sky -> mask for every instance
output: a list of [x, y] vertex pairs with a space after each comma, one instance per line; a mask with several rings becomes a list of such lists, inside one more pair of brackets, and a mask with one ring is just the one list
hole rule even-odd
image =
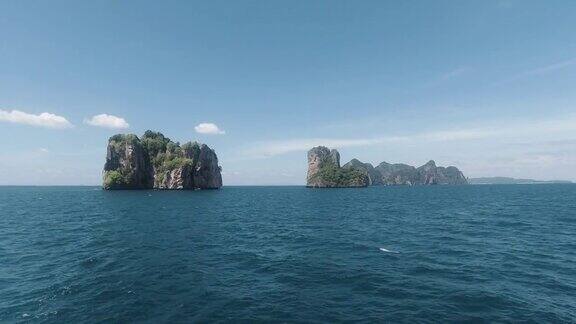
[[573, 0], [416, 1], [303, 1], [252, 0], [238, 1], [47, 1], [4, 0], [0, 2], [0, 185], [100, 185], [108, 138], [117, 133], [143, 134], [146, 129], [157, 130], [176, 141], [198, 140], [217, 150], [225, 185], [303, 185], [306, 177], [306, 151], [317, 144], [339, 149], [344, 163], [353, 158], [376, 165], [382, 161], [420, 166], [432, 158], [439, 165], [456, 165], [467, 177], [506, 176], [519, 178], [576, 180], [576, 5]]

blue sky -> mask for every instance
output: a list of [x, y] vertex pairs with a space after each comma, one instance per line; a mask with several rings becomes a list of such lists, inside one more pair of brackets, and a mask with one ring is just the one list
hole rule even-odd
[[501, 176], [576, 180], [576, 1], [495, 0], [491, 1], [18, 1], [0, 1], [0, 184], [100, 184], [107, 138], [118, 132], [142, 133], [147, 129], [157, 130], [177, 141], [197, 140], [208, 144], [218, 152], [225, 184], [304, 184], [307, 148], [321, 144], [338, 148], [344, 162], [354, 157], [366, 162], [401, 162], [421, 165], [433, 158], [440, 165], [456, 165], [468, 176]]

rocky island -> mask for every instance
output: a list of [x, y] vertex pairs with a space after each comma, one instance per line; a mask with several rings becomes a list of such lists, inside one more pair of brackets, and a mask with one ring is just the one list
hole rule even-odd
[[311, 149], [308, 153], [308, 164], [307, 187], [318, 188], [343, 187], [365, 187], [371, 185], [459, 185], [468, 183], [466, 178], [458, 168], [452, 166], [446, 167], [438, 167], [433, 160], [418, 168], [405, 164], [391, 164], [384, 161], [375, 167], [371, 164], [354, 159], [340, 167], [340, 156], [337, 150], [331, 150], [323, 146], [319, 146]]
[[172, 141], [161, 133], [148, 130], [140, 139], [135, 134], [118, 134], [111, 137], [108, 142], [106, 161], [103, 173], [103, 188], [111, 190], [118, 189], [219, 189], [222, 185], [221, 168], [218, 164], [216, 152], [206, 145], [195, 142], [188, 142], [182, 145]]
[[312, 148], [308, 153], [308, 162], [307, 187], [312, 187], [316, 188], [325, 187], [365, 187], [370, 184], [368, 175], [362, 170], [355, 168], [342, 168], [340, 165], [340, 156], [337, 150], [331, 150], [323, 146]]

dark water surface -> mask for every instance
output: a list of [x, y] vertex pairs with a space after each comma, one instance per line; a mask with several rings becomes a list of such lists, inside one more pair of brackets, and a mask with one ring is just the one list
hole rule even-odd
[[83, 322], [340, 322], [347, 321], [370, 322], [518, 322], [576, 322], [576, 185], [493, 186], [377, 187], [362, 189], [311, 190], [299, 187], [227, 187], [218, 191], [173, 192], [159, 191], [126, 191], [108, 192], [92, 187], [0, 187], [0, 322], [78, 323]]

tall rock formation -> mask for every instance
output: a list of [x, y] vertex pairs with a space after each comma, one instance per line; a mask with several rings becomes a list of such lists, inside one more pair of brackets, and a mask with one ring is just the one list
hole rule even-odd
[[365, 187], [369, 185], [369, 179], [366, 173], [353, 167], [344, 168], [340, 167], [340, 156], [337, 150], [331, 150], [323, 146], [319, 146], [311, 149], [308, 153], [308, 162], [307, 187], [317, 188], [356, 187]]
[[110, 137], [108, 145], [106, 162], [104, 167], [103, 186], [106, 189], [215, 189], [222, 187], [221, 169], [218, 165], [218, 160], [215, 152], [206, 145], [189, 142], [181, 146], [157, 132], [147, 131], [141, 139], [132, 134], [120, 134]]
[[118, 134], [110, 138], [108, 144], [106, 162], [104, 168], [104, 185], [106, 189], [122, 189], [139, 188], [148, 189], [153, 187], [153, 170], [148, 155], [137, 136], [130, 134]]
[[340, 168], [340, 158], [339, 153], [335, 150], [331, 150], [326, 147], [322, 146], [317, 146], [308, 151], [308, 165], [307, 180], [308, 186], [313, 186], [320, 183], [321, 179], [317, 176], [320, 171], [322, 167], [332, 166], [336, 168]]
[[334, 150], [330, 151], [328, 148], [322, 146], [311, 149], [308, 153], [308, 167], [307, 187], [333, 187], [377, 185], [458, 185], [467, 184], [467, 180], [463, 173], [455, 167], [451, 166], [447, 167], [438, 167], [434, 161], [430, 161], [424, 165], [418, 168], [405, 164], [392, 164], [385, 162], [380, 163], [378, 166], [374, 167], [369, 163], [364, 163], [354, 158], [340, 169], [339, 153]]
[[211, 149], [203, 143], [200, 148], [200, 152], [198, 156], [197, 162], [194, 166], [193, 175], [193, 181], [195, 185], [201, 188], [214, 189], [220, 188], [222, 185], [221, 171], [215, 151]]

